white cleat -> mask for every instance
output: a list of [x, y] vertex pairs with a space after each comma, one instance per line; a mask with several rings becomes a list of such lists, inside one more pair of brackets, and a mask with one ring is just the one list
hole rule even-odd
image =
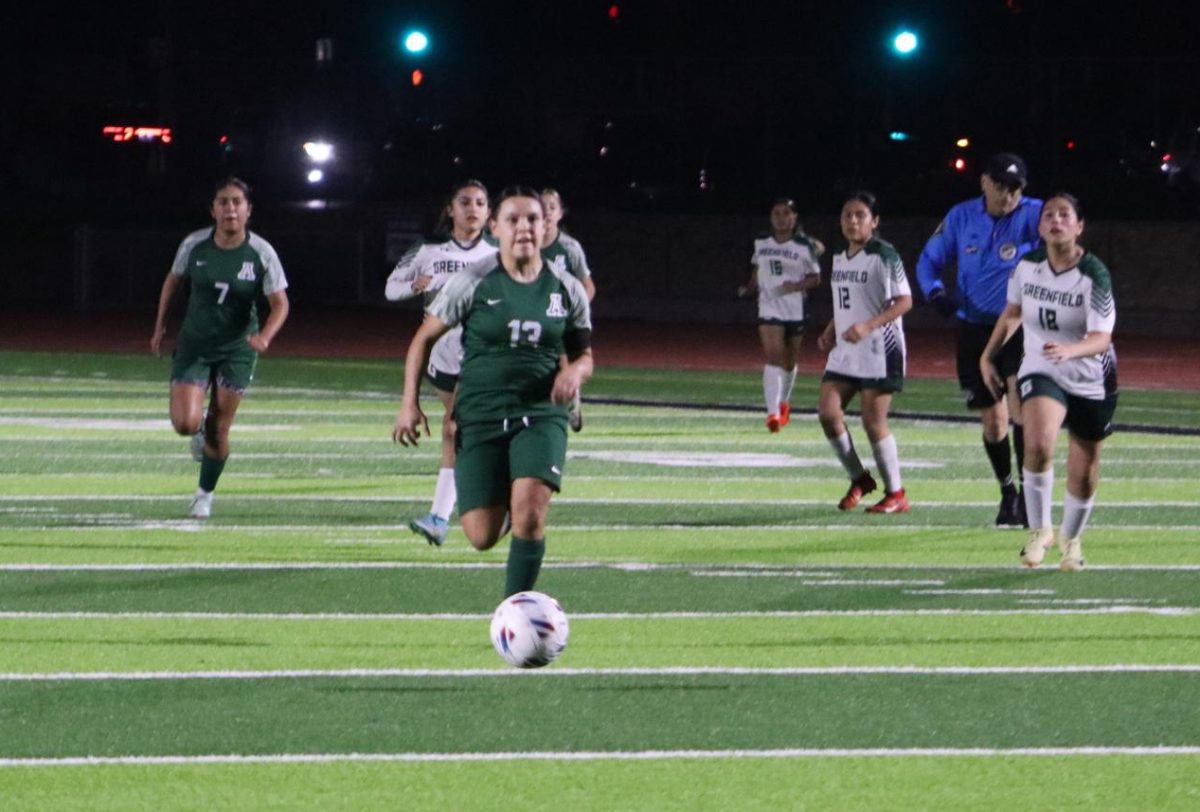
[[1082, 551], [1081, 539], [1077, 537], [1073, 539], [1058, 539], [1058, 545], [1062, 555], [1059, 566], [1062, 571], [1074, 572], [1082, 570], [1085, 564]]
[[1034, 531], [1020, 552], [1021, 563], [1027, 568], [1038, 568], [1044, 559], [1046, 549], [1054, 543], [1054, 531], [1050, 528], [1042, 528]]
[[210, 518], [213, 496], [212, 492], [208, 492], [198, 489], [193, 498], [189, 509], [190, 517], [197, 519], [205, 519]]

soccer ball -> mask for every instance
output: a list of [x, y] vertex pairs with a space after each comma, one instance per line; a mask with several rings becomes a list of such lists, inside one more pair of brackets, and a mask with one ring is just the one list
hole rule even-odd
[[490, 627], [490, 635], [494, 648], [508, 664], [521, 668], [535, 668], [547, 665], [559, 657], [567, 645], [569, 632], [568, 620], [557, 600], [540, 592], [524, 591], [506, 598], [495, 610]]

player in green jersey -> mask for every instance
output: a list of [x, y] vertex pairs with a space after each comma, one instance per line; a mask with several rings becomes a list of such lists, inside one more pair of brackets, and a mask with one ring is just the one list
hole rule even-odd
[[[560, 193], [555, 188], [543, 188], [540, 194], [546, 220], [546, 233], [542, 245], [543, 258], [559, 269], [572, 274], [583, 284], [589, 303], [593, 300], [596, 292], [592, 274], [581, 244], [558, 226], [567, 212]], [[580, 402], [578, 394], [569, 406], [569, 423], [572, 431], [582, 431], [583, 419]]]
[[[180, 434], [193, 436], [192, 455], [201, 465], [199, 484], [189, 511], [194, 518], [207, 518], [211, 515], [212, 495], [229, 454], [229, 433], [235, 414], [252, 377], [258, 354], [266, 352], [288, 315], [287, 281], [276, 252], [268, 242], [246, 228], [252, 210], [247, 183], [232, 176], [218, 183], [209, 209], [216, 226], [192, 232], [181, 243], [161, 289], [150, 350], [161, 356], [170, 304], [185, 281], [189, 284], [189, 302], [173, 355], [169, 411], [172, 427]], [[256, 301], [263, 295], [270, 304], [270, 315], [260, 329]], [[211, 387], [211, 397], [206, 411], [203, 397]]]
[[464, 356], [454, 403], [458, 450], [455, 469], [462, 529], [475, 549], [488, 550], [501, 538], [507, 515], [511, 516], [512, 532], [505, 587], [507, 595], [534, 587], [544, 553], [546, 517], [552, 493], [560, 489], [566, 454], [567, 405], [592, 373], [590, 310], [585, 289], [576, 278], [549, 265], [540, 252], [545, 230], [544, 209], [535, 191], [516, 186], [503, 192], [493, 210], [491, 228], [499, 243], [499, 255], [481, 261], [454, 275], [427, 309], [425, 319], [412, 340], [406, 358], [404, 392], [392, 438], [403, 445], [417, 445], [420, 434], [429, 435], [428, 421], [417, 400], [422, 377], [433, 343], [453, 326], [462, 324]]

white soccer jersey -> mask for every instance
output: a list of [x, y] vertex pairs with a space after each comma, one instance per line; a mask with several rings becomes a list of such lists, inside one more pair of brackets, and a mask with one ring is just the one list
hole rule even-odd
[[898, 318], [878, 328], [857, 343], [849, 343], [842, 336], [852, 325], [868, 320], [883, 311], [899, 296], [911, 296], [911, 290], [901, 258], [891, 244], [875, 238], [851, 257], [844, 250], [834, 257], [831, 278], [836, 344], [828, 356], [826, 370], [855, 378], [872, 379], [903, 377], [905, 368], [906, 351], [902, 320]]
[[803, 321], [806, 317], [805, 305], [807, 293], [803, 291], [784, 293], [779, 290], [784, 282], [798, 282], [809, 276], [819, 276], [820, 270], [812, 245], [805, 237], [797, 235], [780, 244], [771, 234], [755, 239], [751, 262], [757, 269], [758, 300], [759, 318], [787, 321]]
[[[432, 275], [432, 280], [423, 292], [426, 307], [432, 302], [441, 288], [452, 275], [480, 260], [488, 258], [497, 252], [496, 248], [481, 237], [470, 244], [462, 244], [451, 238], [440, 241], [419, 243], [404, 254], [389, 276], [385, 289], [386, 299], [393, 301], [407, 299], [417, 295], [412, 288], [413, 283], [419, 276]], [[428, 371], [432, 378], [439, 372], [453, 376], [459, 375], [463, 353], [461, 339], [462, 327], [455, 327], [442, 336], [432, 347]]]
[[1044, 357], [1043, 348], [1046, 343], [1069, 344], [1083, 340], [1089, 332], [1113, 333], [1116, 317], [1109, 270], [1092, 254], [1085, 254], [1074, 268], [1058, 273], [1049, 266], [1046, 251], [1042, 249], [1026, 255], [1013, 270], [1008, 283], [1007, 302], [1021, 306], [1024, 331], [1024, 355], [1018, 377], [1037, 374], [1052, 378], [1066, 393], [1090, 399], [1101, 399], [1115, 390], [1116, 360], [1112, 346], [1104, 353], [1053, 363]]
[[418, 243], [403, 255], [388, 278], [385, 289], [385, 297], [392, 302], [417, 296], [412, 289], [413, 282], [420, 276], [431, 276], [432, 280], [424, 292], [425, 302], [427, 306], [450, 276], [475, 261], [496, 253], [496, 247], [487, 243], [482, 236], [471, 243], [462, 244], [452, 238], [436, 241]]

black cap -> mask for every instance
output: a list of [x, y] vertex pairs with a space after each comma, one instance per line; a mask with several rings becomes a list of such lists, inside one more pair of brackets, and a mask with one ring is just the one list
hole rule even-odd
[[1027, 166], [1021, 157], [1012, 153], [998, 153], [989, 159], [984, 171], [994, 182], [1006, 185], [1011, 188], [1024, 188], [1027, 182]]

